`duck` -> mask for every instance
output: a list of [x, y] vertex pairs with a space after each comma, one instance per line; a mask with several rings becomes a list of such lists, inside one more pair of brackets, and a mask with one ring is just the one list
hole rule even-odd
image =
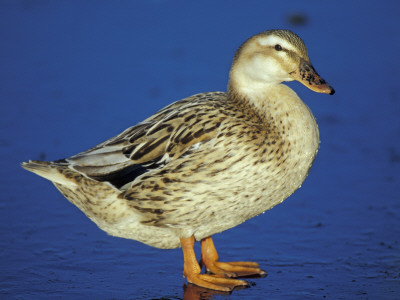
[[[309, 108], [290, 87], [281, 83], [295, 80], [315, 92], [333, 95], [335, 91], [316, 71], [310, 61], [305, 44], [299, 36], [285, 28], [264, 31], [249, 38], [236, 50], [230, 70], [227, 92], [208, 92], [197, 94], [172, 103], [136, 125], [86, 151], [67, 158], [51, 161], [32, 160], [22, 163], [22, 167], [52, 182], [58, 190], [100, 228], [112, 236], [135, 240], [153, 247], [164, 249], [183, 248], [183, 274], [187, 282], [207, 289], [230, 292], [235, 288], [249, 284], [239, 277], [257, 276], [262, 277], [267, 275], [255, 261], [226, 262], [220, 261], [212, 236], [238, 225], [249, 219], [261, 214], [285, 200], [302, 185], [308, 174], [318, 151], [320, 139], [316, 120]], [[206, 269], [203, 273], [194, 251], [194, 245], [197, 240], [201, 245], [201, 264]]]

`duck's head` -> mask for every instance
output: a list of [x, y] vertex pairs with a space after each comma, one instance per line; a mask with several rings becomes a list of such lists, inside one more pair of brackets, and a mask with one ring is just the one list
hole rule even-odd
[[325, 80], [320, 77], [311, 64], [304, 42], [294, 33], [288, 30], [268, 30], [250, 38], [240, 46], [235, 55], [230, 74], [230, 85], [234, 85], [240, 88], [253, 88], [262, 87], [269, 84], [278, 84], [283, 81], [290, 81], [297, 80], [313, 91], [321, 93], [334, 94], [334, 90]]

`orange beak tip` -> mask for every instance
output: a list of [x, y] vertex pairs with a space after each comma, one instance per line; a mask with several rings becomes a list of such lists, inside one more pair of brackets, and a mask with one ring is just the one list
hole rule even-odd
[[315, 87], [315, 91], [318, 92], [327, 94], [331, 95], [335, 94], [335, 90], [328, 84], [323, 84], [326, 86], [319, 88]]

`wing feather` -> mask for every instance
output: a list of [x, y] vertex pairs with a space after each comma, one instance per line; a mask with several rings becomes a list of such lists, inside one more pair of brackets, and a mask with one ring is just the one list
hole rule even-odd
[[193, 151], [193, 145], [210, 140], [215, 136], [220, 123], [217, 118], [213, 117], [221, 107], [221, 103], [226, 100], [226, 94], [222, 92], [214, 92], [210, 93], [198, 94], [170, 104], [142, 122], [125, 130], [120, 134], [86, 151], [66, 159], [74, 169], [88, 176], [101, 181], [109, 181], [119, 187], [152, 169], [162, 167], [170, 161], [176, 159], [188, 151]]

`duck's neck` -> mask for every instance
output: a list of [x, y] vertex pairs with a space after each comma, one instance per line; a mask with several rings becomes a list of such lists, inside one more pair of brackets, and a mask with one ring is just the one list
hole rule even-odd
[[278, 83], [252, 83], [248, 85], [242, 84], [240, 85], [235, 82], [230, 81], [228, 87], [229, 98], [238, 103], [240, 106], [247, 107], [254, 111], [262, 119], [268, 118], [273, 114], [277, 114], [282, 113], [288, 109], [292, 105], [298, 102], [302, 102], [297, 96], [295, 92], [285, 85]]
[[269, 128], [275, 128], [289, 140], [296, 139], [300, 139], [298, 146], [302, 145], [312, 152], [318, 148], [319, 142], [319, 134], [317, 125], [315, 119], [310, 110], [291, 88], [283, 84], [264, 84], [247, 86], [232, 84], [235, 82], [230, 82], [228, 89], [229, 98], [240, 106], [251, 111], [258, 116], [259, 120], [264, 123]]

